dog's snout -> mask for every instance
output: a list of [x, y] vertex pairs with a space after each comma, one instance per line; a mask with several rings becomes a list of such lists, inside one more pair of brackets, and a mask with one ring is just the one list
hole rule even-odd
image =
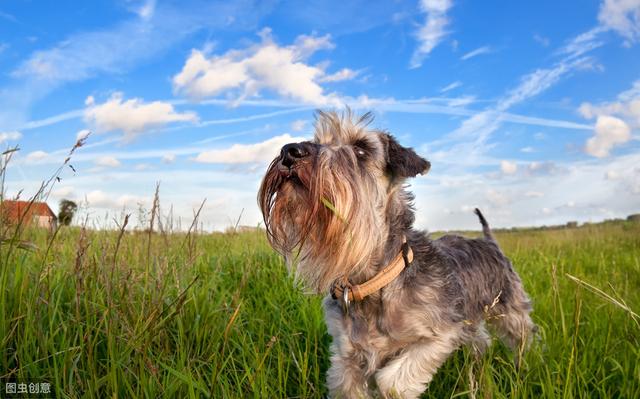
[[281, 161], [284, 166], [290, 167], [297, 161], [309, 155], [303, 144], [297, 143], [290, 143], [282, 147], [281, 152]]

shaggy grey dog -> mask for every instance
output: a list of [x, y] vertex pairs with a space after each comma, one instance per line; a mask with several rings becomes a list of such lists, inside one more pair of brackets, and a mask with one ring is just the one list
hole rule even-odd
[[490, 343], [486, 325], [491, 325], [504, 342], [515, 351], [518, 360], [536, 328], [530, 318], [531, 304], [510, 262], [501, 251], [480, 211], [475, 210], [484, 231], [484, 238], [471, 239], [450, 235], [432, 241], [425, 232], [414, 230], [413, 196], [404, 189], [406, 179], [428, 172], [430, 164], [411, 149], [402, 146], [387, 132], [369, 129], [370, 113], [354, 121], [350, 110], [341, 115], [331, 112], [317, 112], [314, 141], [286, 144], [266, 172], [258, 197], [270, 241], [309, 289], [325, 295], [324, 308], [329, 332], [333, 338], [331, 364], [326, 380], [333, 398], [365, 398], [373, 396], [415, 398], [423, 392], [442, 363], [461, 345], [469, 344], [480, 354]]

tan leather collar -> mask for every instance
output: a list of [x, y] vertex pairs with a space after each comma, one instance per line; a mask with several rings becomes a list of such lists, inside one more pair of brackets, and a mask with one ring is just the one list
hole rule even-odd
[[[351, 285], [348, 280], [344, 281], [335, 281], [330, 290], [331, 295], [334, 299], [343, 298], [348, 302], [355, 301], [359, 301], [379, 290], [387, 285], [391, 282], [403, 271], [405, 267], [409, 266], [413, 260], [413, 251], [407, 243], [406, 237], [403, 237], [403, 244], [400, 251], [390, 263], [390, 264], [369, 280], [361, 284], [355, 285]], [[345, 297], [345, 288], [347, 294]]]

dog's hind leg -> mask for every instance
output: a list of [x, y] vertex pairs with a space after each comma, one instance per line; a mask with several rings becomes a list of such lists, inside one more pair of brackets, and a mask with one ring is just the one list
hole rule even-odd
[[533, 322], [529, 314], [531, 310], [531, 306], [528, 300], [523, 294], [521, 300], [500, 307], [498, 315], [490, 321], [491, 325], [495, 328], [503, 343], [509, 347], [514, 353], [516, 369], [520, 366], [520, 361], [525, 351], [530, 345], [537, 331], [537, 327]]

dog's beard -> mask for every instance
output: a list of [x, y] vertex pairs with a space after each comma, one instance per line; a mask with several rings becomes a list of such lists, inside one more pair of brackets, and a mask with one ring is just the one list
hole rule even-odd
[[281, 170], [280, 159], [274, 160], [268, 169], [260, 189], [258, 201], [262, 211], [269, 240], [273, 247], [285, 256], [290, 267], [295, 267], [296, 274], [308, 288], [319, 293], [326, 292], [335, 280], [352, 276], [364, 270], [381, 249], [386, 230], [382, 215], [384, 204], [374, 179], [363, 178], [354, 158], [349, 153], [321, 153], [307, 163], [296, 164], [295, 168], [289, 176]]

